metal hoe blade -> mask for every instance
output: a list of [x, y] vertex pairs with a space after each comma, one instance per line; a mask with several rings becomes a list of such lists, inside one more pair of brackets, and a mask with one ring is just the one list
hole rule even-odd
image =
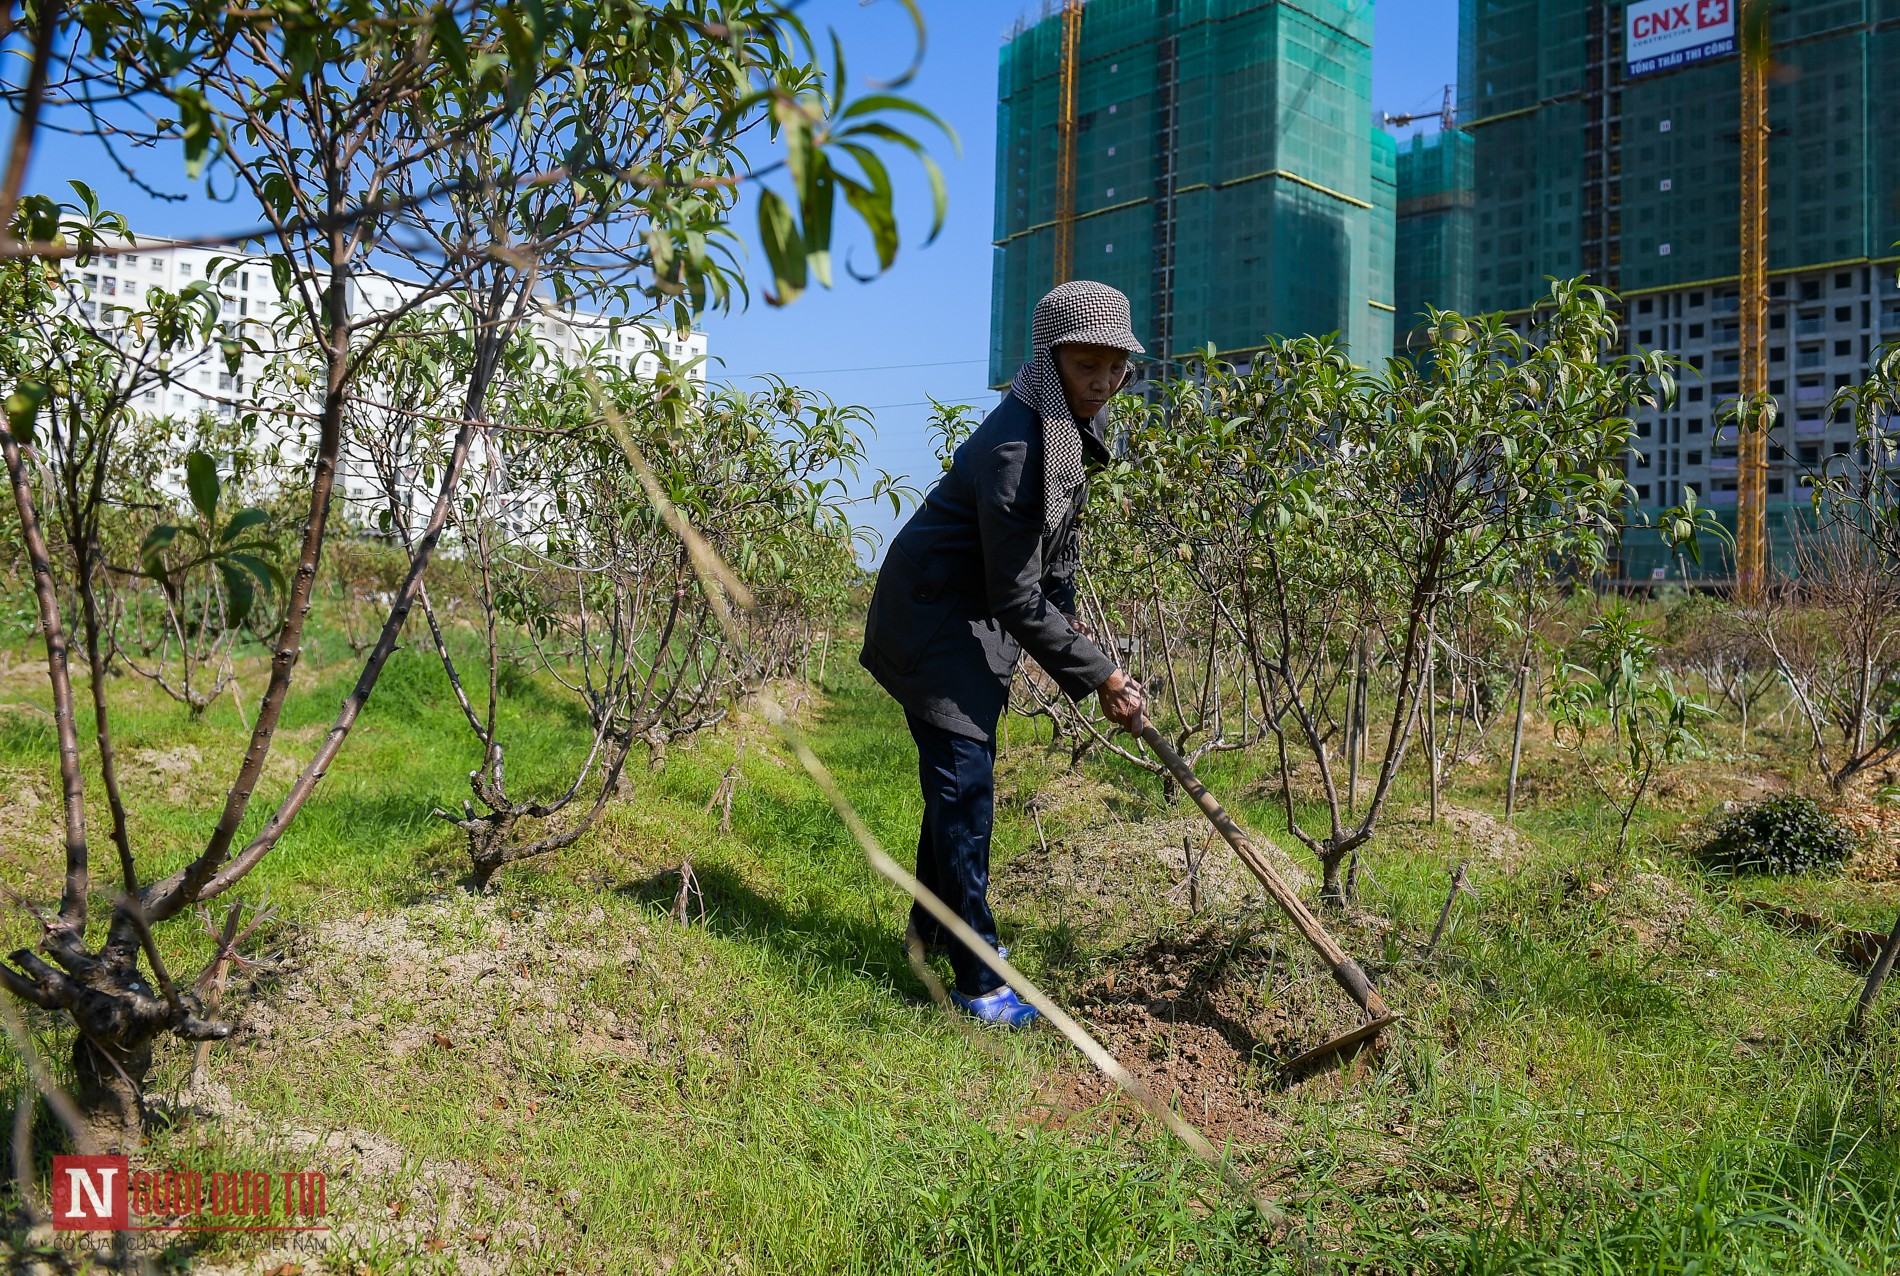
[[1301, 1054], [1284, 1068], [1286, 1075], [1306, 1071], [1315, 1063], [1347, 1051], [1372, 1038], [1401, 1016], [1389, 1008], [1357, 963], [1329, 935], [1298, 896], [1277, 873], [1247, 835], [1206, 788], [1189, 765], [1151, 722], [1143, 720], [1137, 733], [1196, 802], [1211, 823], [1329, 967], [1335, 979], [1367, 1016], [1363, 1023]]

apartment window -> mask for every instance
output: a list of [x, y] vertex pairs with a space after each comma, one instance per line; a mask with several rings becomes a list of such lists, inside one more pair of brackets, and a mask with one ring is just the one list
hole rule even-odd
[[192, 274], [192, 266], [190, 262], [181, 260], [178, 264], [178, 273], [181, 278], [189, 278]]
[[1704, 395], [1704, 388], [1698, 385], [1688, 387], [1686, 398], [1688, 402], [1702, 402]]
[[1637, 432], [1638, 437], [1645, 438], [1651, 437], [1652, 433], [1652, 423], [1648, 421], [1642, 421], [1638, 423]]
[[1685, 461], [1687, 465], [1694, 466], [1700, 466], [1703, 462], [1703, 453], [1699, 450], [1691, 450], [1686, 455]]
[[1699, 308], [1705, 304], [1705, 293], [1698, 291], [1690, 294], [1689, 300], [1688, 304], [1693, 308]]
[[128, 278], [123, 281], [123, 289], [124, 295], [131, 297], [137, 295], [139, 285], [137, 280]]
[[1834, 355], [1838, 357], [1847, 356], [1851, 354], [1852, 348], [1851, 340], [1836, 340], [1834, 344]]
[[1849, 304], [1835, 307], [1834, 316], [1835, 321], [1841, 323], [1847, 323], [1852, 321], [1852, 308]]
[[1694, 417], [1689, 419], [1686, 431], [1690, 434], [1701, 434], [1703, 430], [1703, 419], [1699, 417]]
[[1839, 456], [1848, 455], [1851, 449], [1851, 444], [1846, 441], [1835, 441], [1832, 446], [1832, 454]]
[[1853, 284], [1853, 277], [1851, 272], [1839, 272], [1834, 277], [1834, 287], [1837, 289], [1844, 289], [1851, 288]]
[[1688, 328], [1688, 339], [1695, 340], [1703, 338], [1705, 334], [1705, 325], [1701, 323], [1691, 323]]
[[1783, 494], [1786, 488], [1785, 479], [1780, 477], [1770, 478], [1768, 485], [1768, 492], [1771, 494]]
[[1779, 311], [1769, 316], [1768, 327], [1771, 329], [1786, 329], [1787, 314]]
[[1836, 374], [1834, 377], [1834, 388], [1838, 390], [1846, 387], [1850, 385], [1851, 379], [1848, 374]]
[[133, 253], [126, 253], [123, 259], [125, 264], [128, 266], [136, 265], [139, 259], [137, 254]]
[[1786, 393], [1785, 380], [1771, 380], [1768, 387], [1770, 395], [1781, 395]]
[[248, 291], [250, 277], [248, 271], [242, 271], [239, 277], [239, 285], [240, 291]]
[[233, 379], [232, 374], [225, 372], [220, 372], [217, 377], [217, 388], [221, 391], [231, 391], [233, 388]]
[[151, 273], [163, 273], [163, 259], [154, 256], [150, 261]]
[[108, 267], [117, 267], [119, 263], [118, 253], [108, 253], [104, 255], [103, 264]]
[[1653, 298], [1645, 297], [1638, 302], [1638, 313], [1645, 315], [1653, 313]]
[[1819, 462], [1820, 458], [1819, 444], [1802, 444], [1797, 451], [1799, 461], [1804, 464], [1814, 464]]
[[1646, 348], [1650, 347], [1653, 343], [1653, 329], [1644, 329], [1639, 331], [1637, 344], [1641, 347]]
[[1649, 500], [1651, 495], [1651, 489], [1649, 484], [1638, 484], [1635, 489], [1638, 499], [1645, 501]]
[[1800, 299], [1804, 301], [1820, 300], [1821, 295], [1821, 282], [1817, 280], [1802, 280], [1800, 286]]

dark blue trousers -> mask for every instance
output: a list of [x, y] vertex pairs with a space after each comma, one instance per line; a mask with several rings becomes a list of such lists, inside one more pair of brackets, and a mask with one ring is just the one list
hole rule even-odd
[[[916, 716], [907, 714], [909, 728], [917, 745], [924, 810], [918, 848], [916, 877], [992, 947], [998, 942], [997, 930], [987, 899], [994, 804], [995, 745], [952, 733]], [[1004, 982], [919, 905], [913, 905], [912, 920], [919, 935], [929, 944], [946, 943], [959, 991], [970, 997], [986, 994]]]

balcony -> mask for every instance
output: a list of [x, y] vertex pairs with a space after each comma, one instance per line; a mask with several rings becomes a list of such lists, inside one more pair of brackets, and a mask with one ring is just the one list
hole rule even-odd
[[1721, 426], [1717, 429], [1715, 439], [1715, 447], [1735, 447], [1738, 442], [1738, 427], [1732, 424]]
[[1793, 432], [1796, 438], [1819, 438], [1825, 435], [1827, 427], [1826, 421], [1821, 418], [1797, 418], [1794, 424]]
[[1733, 456], [1716, 456], [1710, 458], [1707, 468], [1710, 477], [1732, 477], [1738, 474], [1738, 458]]
[[1825, 328], [1825, 317], [1819, 315], [1798, 317], [1795, 326], [1796, 336], [1819, 336], [1824, 334]]
[[1734, 507], [1737, 503], [1737, 492], [1733, 490], [1723, 491], [1718, 490], [1707, 493], [1703, 500], [1703, 504], [1710, 507]]
[[1798, 349], [1795, 364], [1797, 369], [1819, 368], [1825, 366], [1825, 358], [1824, 351], [1819, 347]]
[[1802, 405], [1813, 404], [1824, 404], [1828, 401], [1829, 393], [1826, 387], [1821, 385], [1801, 385], [1796, 387], [1795, 396], [1795, 402]]

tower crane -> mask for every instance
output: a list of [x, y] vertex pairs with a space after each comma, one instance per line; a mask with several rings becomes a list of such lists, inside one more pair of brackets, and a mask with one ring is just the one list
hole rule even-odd
[[1441, 106], [1437, 112], [1410, 113], [1397, 115], [1381, 112], [1381, 125], [1388, 127], [1403, 127], [1418, 121], [1435, 117], [1439, 120], [1441, 130], [1450, 131], [1456, 127], [1456, 111], [1454, 99], [1454, 84], [1445, 84]]
[[1073, 265], [1077, 116], [1076, 108], [1079, 41], [1084, 0], [1064, 0], [1060, 70], [1060, 105], [1058, 121], [1058, 160], [1055, 223], [1054, 282], [1059, 285], [1071, 279]]
[[1738, 423], [1737, 594], [1744, 603], [1760, 598], [1770, 570], [1765, 510], [1768, 430], [1766, 323], [1766, 232], [1768, 116], [1764, 81], [1770, 55], [1769, 0], [1744, 0], [1738, 15], [1741, 74], [1740, 161], [1740, 369], [1741, 411]]

